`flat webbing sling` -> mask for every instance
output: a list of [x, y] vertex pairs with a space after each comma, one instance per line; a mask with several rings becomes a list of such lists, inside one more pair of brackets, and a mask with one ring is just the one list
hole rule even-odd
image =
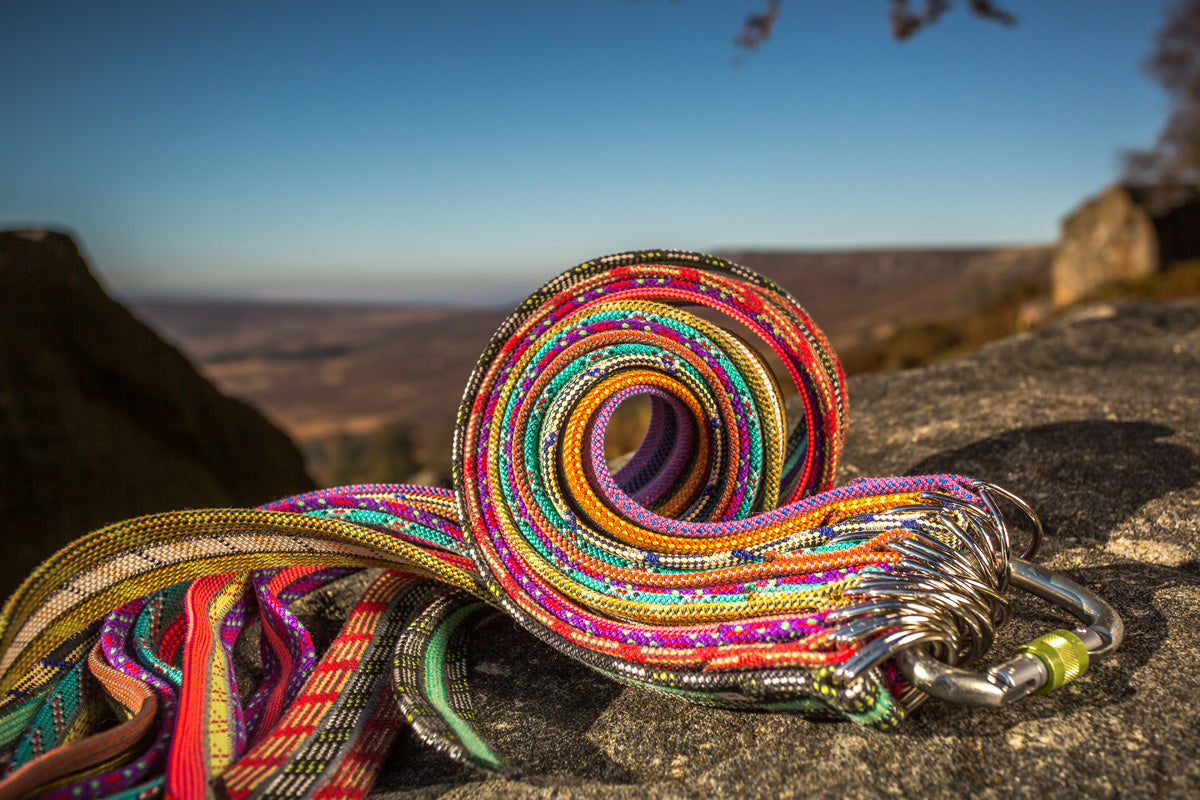
[[[1121, 620], [1089, 591], [1013, 556], [1002, 504], [1036, 514], [999, 487], [953, 475], [861, 479], [833, 489], [846, 426], [847, 400], [842, 369], [825, 336], [786, 291], [743, 267], [701, 253], [641, 251], [589, 261], [550, 281], [515, 310], [490, 341], [466, 387], [454, 434], [454, 491], [402, 484], [340, 487], [282, 499], [261, 508], [183, 511], [138, 518], [85, 535], [50, 558], [9, 599], [0, 618], [0, 797], [358, 797], [368, 792], [399, 726], [405, 725], [455, 759], [498, 773], [514, 770], [473, 725], [466, 655], [470, 633], [485, 614], [502, 612], [562, 653], [620, 681], [702, 703], [751, 709], [828, 712], [879, 728], [894, 725], [929, 693], [960, 702], [997, 706], [1070, 680], [1121, 643]], [[1006, 616], [1009, 583], [1060, 604], [1083, 624], [1041, 637], [984, 675], [955, 666], [983, 655]], [[292, 603], [362, 568], [378, 568], [332, 645], [318, 654]], [[605, 431], [617, 405], [638, 396], [649, 398], [650, 426], [635, 454], [613, 469], [604, 460]], [[259, 670], [247, 668], [236, 652], [249, 631], [259, 632]], [[787, 419], [787, 394], [796, 394], [797, 419]], [[739, 333], [709, 320], [722, 315]]]

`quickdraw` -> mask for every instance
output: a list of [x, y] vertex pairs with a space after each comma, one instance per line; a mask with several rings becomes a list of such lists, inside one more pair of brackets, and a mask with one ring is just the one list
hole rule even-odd
[[[846, 424], [845, 376], [827, 339], [786, 291], [743, 267], [701, 253], [640, 251], [589, 261], [549, 282], [516, 309], [491, 340], [466, 387], [454, 440], [454, 491], [398, 484], [343, 487], [287, 498], [258, 509], [185, 511], [133, 519], [84, 536], [45, 562], [10, 598], [0, 619], [0, 797], [351, 797], [366, 794], [399, 726], [407, 724], [448, 755], [486, 770], [511, 771], [473, 726], [464, 647], [475, 620], [498, 609], [561, 652], [617, 680], [702, 703], [767, 710], [825, 711], [881, 728], [894, 725], [929, 693], [958, 702], [997, 706], [1072, 679], [1120, 644], [1123, 632], [1118, 615], [1083, 588], [1011, 555], [1010, 533], [998, 503], [1013, 502], [1041, 528], [1031, 509], [1000, 488], [952, 474], [860, 480], [833, 489]], [[982, 657], [1009, 612], [1004, 591], [1012, 584], [1057, 603], [1084, 625], [1041, 637], [983, 675], [955, 666]], [[321, 657], [288, 604], [355, 569], [383, 567]], [[617, 405], [639, 394], [650, 398], [651, 426], [631, 460], [611, 470], [604, 460], [605, 429]], [[233, 653], [244, 630], [260, 628], [262, 676], [239, 674]], [[763, 345], [777, 369], [742, 337], [684, 308], [718, 311]], [[803, 418], [788, 421], [783, 397], [794, 392]]]

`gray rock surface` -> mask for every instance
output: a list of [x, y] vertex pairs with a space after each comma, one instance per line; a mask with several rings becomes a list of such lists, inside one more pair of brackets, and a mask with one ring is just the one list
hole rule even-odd
[[[393, 798], [474, 798], [909, 797], [1200, 797], [1200, 501], [1200, 303], [1112, 304], [1084, 307], [1056, 323], [995, 344], [967, 358], [911, 371], [858, 377], [851, 381], [851, 430], [842, 476], [955, 471], [1000, 483], [1028, 499], [1043, 515], [1049, 535], [1038, 561], [1103, 595], [1124, 616], [1129, 634], [1120, 651], [1065, 688], [1000, 711], [966, 709], [930, 700], [893, 733], [797, 716], [716, 711], [612, 683], [550, 650], [506, 620], [496, 620], [476, 635], [473, 676], [481, 728], [494, 745], [524, 771], [517, 779], [484, 778], [450, 763], [409, 736], [399, 741], [376, 791]], [[1015, 597], [1015, 619], [1002, 631], [991, 657], [1005, 656], [1014, 645], [1068, 621], [1060, 611], [1030, 597]]]

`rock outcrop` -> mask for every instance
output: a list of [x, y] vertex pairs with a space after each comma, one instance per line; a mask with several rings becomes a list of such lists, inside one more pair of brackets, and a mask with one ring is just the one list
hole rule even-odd
[[188, 507], [253, 505], [312, 487], [297, 447], [250, 406], [224, 396], [198, 374], [187, 360], [104, 292], [68, 235], [43, 231], [0, 232], [0, 525], [5, 564], [0, 571], [0, 595], [7, 596], [40, 561], [67, 542], [99, 526], [143, 514]]
[[1053, 294], [1055, 304], [1061, 307], [1080, 301], [1102, 286], [1118, 282], [1134, 282], [1160, 271], [1175, 261], [1200, 257], [1200, 186], [1182, 185], [1145, 186], [1115, 185], [1083, 204], [1064, 219], [1061, 238], [1056, 251], [1052, 268]]
[[[850, 381], [851, 424], [842, 480], [868, 474], [958, 472], [994, 481], [1027, 498], [1043, 515], [1049, 534], [1037, 561], [1093, 589], [1119, 610], [1129, 630], [1123, 648], [1071, 685], [1001, 710], [968, 709], [930, 700], [893, 733], [798, 716], [713, 710], [610, 682], [561, 656], [502, 618], [476, 634], [472, 673], [479, 724], [496, 748], [524, 770], [518, 779], [485, 779], [454, 766], [410, 736], [399, 741], [376, 790], [391, 798], [525, 798], [1050, 797], [1197, 797], [1200, 791], [1200, 664], [1196, 656], [1200, 614], [1200, 303], [1082, 306], [1059, 321], [987, 347], [971, 357], [910, 371], [861, 376]], [[1061, 611], [1013, 591], [1014, 616], [989, 656], [997, 661], [1038, 633], [1070, 624]]]

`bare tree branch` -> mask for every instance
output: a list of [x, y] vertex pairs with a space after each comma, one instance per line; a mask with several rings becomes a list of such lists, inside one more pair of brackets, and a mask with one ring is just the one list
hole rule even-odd
[[748, 15], [743, 24], [741, 32], [735, 39], [735, 45], [750, 50], [756, 49], [770, 36], [781, 9], [782, 0], [769, 0], [768, 6], [762, 13]]
[[1147, 72], [1166, 92], [1172, 103], [1172, 110], [1153, 147], [1147, 150], [1124, 153], [1124, 178], [1136, 182], [1200, 182], [1200, 0], [1176, 0], [1167, 10], [1164, 24], [1156, 36], [1154, 51], [1144, 64]]
[[[909, 0], [891, 0], [891, 8], [889, 14], [893, 36], [899, 40], [905, 40], [926, 27], [937, 22], [950, 8], [952, 4], [949, 0], [925, 0], [920, 9], [912, 9]], [[1016, 17], [989, 0], [967, 0], [966, 5], [973, 14], [982, 18], [1005, 25], [1015, 25], [1017, 21]]]
[[[906, 40], [926, 27], [938, 21], [954, 4], [954, 0], [925, 0], [919, 8], [914, 8], [910, 0], [889, 0], [890, 8], [888, 16], [893, 36], [899, 40]], [[741, 30], [734, 40], [737, 47], [750, 51], [758, 49], [771, 35], [781, 12], [782, 0], [768, 0], [766, 8], [762, 11], [748, 15], [745, 19]], [[1016, 25], [1016, 17], [990, 0], [964, 0], [965, 5], [975, 16], [1005, 25]]]

